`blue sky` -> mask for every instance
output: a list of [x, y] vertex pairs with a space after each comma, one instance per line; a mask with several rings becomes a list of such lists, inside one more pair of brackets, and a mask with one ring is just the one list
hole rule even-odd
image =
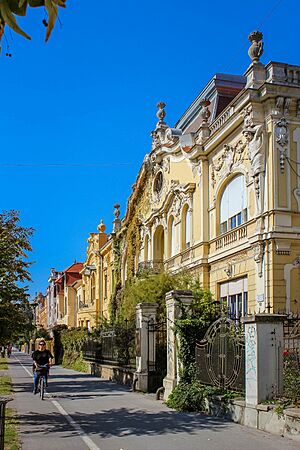
[[12, 58], [5, 57], [5, 40], [3, 40], [3, 54], [0, 60], [1, 100], [0, 123], [1, 131], [0, 166], [1, 210], [20, 209], [22, 225], [34, 227], [33, 252], [30, 257], [34, 262], [31, 270], [33, 281], [30, 287], [30, 294], [45, 290], [50, 267], [63, 270], [75, 260], [84, 261], [88, 236], [103, 218], [110, 233], [113, 219], [113, 203], [121, 203], [121, 215], [125, 212], [126, 202], [145, 154], [149, 152], [151, 144], [150, 133], [156, 123], [156, 102], [162, 100], [166, 103], [167, 123], [173, 125], [215, 72], [243, 74], [250, 62], [247, 52], [249, 45], [247, 37], [252, 30], [259, 28], [264, 34], [265, 51], [262, 60], [265, 64], [270, 60], [300, 65], [299, 36], [299, 18], [300, 8], [298, 0], [265, 0], [261, 2], [219, 1], [210, 2], [166, 0], [111, 2], [69, 0], [67, 9], [60, 12], [62, 28], [58, 23], [48, 43], [44, 43], [43, 11], [39, 8], [31, 11], [27, 18], [19, 18], [20, 25], [33, 37], [31, 43], [7, 30], [6, 34]]

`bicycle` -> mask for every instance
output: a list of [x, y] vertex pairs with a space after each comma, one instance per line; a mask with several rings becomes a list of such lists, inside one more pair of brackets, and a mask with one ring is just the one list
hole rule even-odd
[[36, 369], [35, 369], [38, 375], [38, 387], [41, 400], [45, 399], [44, 398], [45, 389], [45, 385], [47, 385], [47, 378], [49, 367], [48, 363], [44, 365], [36, 365]]

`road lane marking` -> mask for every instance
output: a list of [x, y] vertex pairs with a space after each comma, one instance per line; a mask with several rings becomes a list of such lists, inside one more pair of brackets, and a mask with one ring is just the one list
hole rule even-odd
[[[59, 402], [55, 400], [50, 400], [53, 404], [58, 410], [66, 419], [69, 423], [78, 433], [81, 438], [85, 443], [88, 447], [89, 450], [101, 450], [88, 436], [83, 430], [72, 418], [67, 412], [60, 404]], [[26, 368], [18, 358], [14, 355], [15, 358], [31, 378], [33, 376], [31, 372]]]
[[15, 355], [13, 355], [14, 357], [19, 363], [31, 378], [33, 377], [32, 371], [31, 373], [21, 362]]
[[83, 440], [90, 450], [101, 450], [85, 433], [81, 427], [77, 424], [67, 412], [59, 403], [59, 402], [55, 400], [50, 400], [53, 404], [58, 410], [66, 419], [69, 423], [78, 433], [82, 440]]

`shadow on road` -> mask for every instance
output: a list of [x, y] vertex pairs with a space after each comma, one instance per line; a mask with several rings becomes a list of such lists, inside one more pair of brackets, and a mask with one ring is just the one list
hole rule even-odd
[[[190, 434], [195, 434], [202, 429], [209, 429], [216, 432], [222, 431], [228, 424], [225, 420], [199, 415], [180, 413], [173, 411], [165, 411], [157, 413], [152, 413], [134, 409], [121, 408], [119, 409], [112, 409], [101, 412], [87, 414], [80, 412], [76, 412], [72, 414], [72, 419], [81, 426], [88, 435], [97, 435], [102, 438], [129, 436], [156, 436], [168, 433], [174, 434], [184, 432]], [[74, 432], [70, 430], [70, 425], [65, 421], [62, 422], [61, 414], [57, 413], [44, 414], [38, 413], [28, 412], [28, 414], [19, 416], [19, 419], [22, 424], [30, 428], [24, 433], [43, 433], [46, 435], [53, 431], [66, 433], [65, 437], [74, 436]]]

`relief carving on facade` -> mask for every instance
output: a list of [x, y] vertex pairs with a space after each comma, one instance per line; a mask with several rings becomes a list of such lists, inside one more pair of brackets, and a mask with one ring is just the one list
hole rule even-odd
[[296, 258], [293, 262], [293, 266], [298, 267], [300, 268], [300, 256], [296, 257]]
[[275, 113], [277, 116], [281, 116], [283, 117], [288, 115], [291, 102], [291, 98], [287, 97], [280, 96], [276, 98], [275, 103]]
[[254, 113], [252, 105], [249, 105], [242, 113], [244, 119], [243, 134], [245, 138], [248, 149], [248, 155], [251, 166], [251, 174], [253, 179], [258, 209], [259, 213], [262, 209], [263, 197], [262, 187], [263, 188], [263, 175], [265, 171], [266, 138], [265, 137], [264, 125], [261, 123], [254, 123], [253, 116]]
[[224, 145], [224, 148], [221, 154], [216, 160], [216, 161], [212, 163], [211, 170], [211, 182], [213, 187], [215, 186], [217, 179], [221, 179], [226, 177], [234, 168], [238, 167], [242, 164], [243, 160], [243, 154], [247, 144], [240, 140], [234, 145]]
[[280, 169], [281, 173], [284, 173], [285, 167], [285, 159], [287, 154], [287, 150], [289, 141], [288, 136], [288, 126], [285, 117], [282, 117], [280, 120], [275, 123], [275, 140], [278, 145], [279, 145], [280, 161]]
[[261, 277], [262, 277], [263, 273], [263, 262], [265, 247], [263, 242], [257, 242], [252, 248], [252, 249], [254, 256], [254, 260], [257, 264], [258, 268], [258, 276]]

